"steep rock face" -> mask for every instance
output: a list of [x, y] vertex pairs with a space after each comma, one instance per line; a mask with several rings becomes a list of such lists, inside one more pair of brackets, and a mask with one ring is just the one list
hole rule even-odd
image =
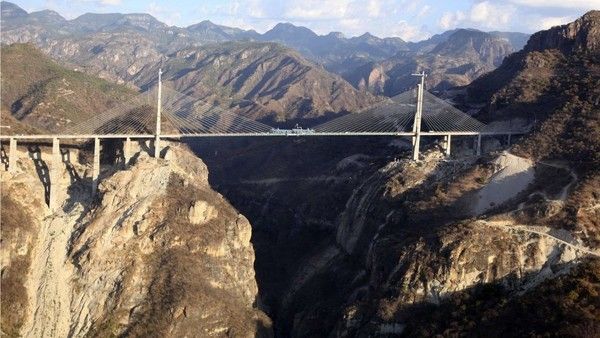
[[459, 30], [453, 34], [445, 41], [434, 48], [431, 53], [443, 55], [458, 55], [462, 53], [469, 55], [474, 59], [479, 58], [482, 63], [489, 64], [495, 66], [499, 66], [506, 55], [511, 54], [514, 50], [508, 41], [496, 37], [491, 34], [482, 32], [465, 30]]
[[[600, 39], [600, 16], [598, 11], [591, 11], [572, 23], [536, 33], [530, 39], [524, 49], [508, 57], [497, 70], [479, 78], [468, 87], [468, 101], [488, 103], [492, 106], [484, 108], [491, 114], [500, 115], [503, 108], [510, 105], [513, 110], [518, 109], [519, 103], [541, 105], [546, 104], [548, 111], [560, 104], [568, 94], [566, 88], [571, 87], [578, 78], [582, 81], [597, 78], [596, 64], [598, 57], [598, 46]], [[574, 91], [592, 91], [596, 88], [583, 88], [579, 86]], [[556, 97], [553, 101], [550, 96]]]
[[[101, 199], [93, 205], [83, 178], [70, 183], [74, 172], [84, 177], [85, 166], [75, 163], [70, 171], [64, 170], [58, 189], [63, 203], [59, 212], [52, 213], [42, 204], [23, 201], [10, 197], [13, 204], [26, 208], [35, 208], [31, 214], [43, 216], [38, 221], [23, 219], [30, 224], [14, 225], [21, 235], [3, 236], [3, 271], [2, 282], [10, 281], [6, 292], [13, 293], [26, 288], [19, 299], [26, 300], [23, 313], [6, 325], [3, 317], [3, 332], [6, 327], [25, 336], [105, 336], [109, 335], [214, 336], [251, 337], [269, 335], [270, 320], [256, 308], [258, 290], [254, 277], [254, 253], [250, 243], [251, 227], [247, 219], [230, 206], [224, 198], [208, 186], [206, 166], [187, 151], [171, 144], [166, 160], [155, 161], [142, 152], [130, 169], [115, 172], [113, 167], [105, 167], [100, 188]], [[41, 196], [38, 180], [31, 176], [33, 163], [22, 155], [16, 175], [3, 175], [3, 192], [18, 191], [20, 195]], [[214, 211], [200, 222], [189, 218], [189, 210], [202, 205]], [[19, 255], [30, 258], [29, 268], [25, 265], [15, 279], [13, 271]], [[2, 307], [8, 306], [3, 296]]]
[[[586, 220], [594, 215], [597, 198], [591, 196], [589, 183], [579, 183], [571, 169], [550, 166], [507, 153], [481, 158], [457, 156], [448, 162], [434, 145], [420, 163], [392, 159], [407, 156], [388, 140], [372, 140], [355, 144], [349, 140], [324, 142], [299, 140], [249, 146], [236, 158], [223, 148], [209, 160], [211, 165], [231, 167], [213, 180], [235, 205], [246, 212], [256, 227], [257, 275], [270, 313], [275, 319], [276, 333], [282, 336], [359, 336], [398, 334], [403, 330], [413, 333], [433, 323], [441, 323], [428, 335], [444, 333], [456, 320], [426, 322], [420, 307], [437, 314], [452, 306], [453, 297], [467, 297], [480, 288], [499, 288], [492, 300], [517, 299], [522, 292], [534, 291], [546, 279], [569, 274], [582, 258], [598, 254], [595, 228]], [[573, 208], [581, 215], [581, 220], [572, 226], [560, 214]], [[523, 175], [527, 180], [519, 180], [519, 186], [505, 189], [512, 181], [504, 178]], [[301, 167], [301, 162], [307, 158], [318, 165]], [[458, 307], [453, 310], [457, 319], [466, 314]], [[487, 332], [506, 327], [497, 322]], [[460, 322], [461, 332], [468, 334], [469, 328]], [[552, 306], [539, 299], [540, 308]], [[531, 315], [542, 323], [545, 317]], [[460, 144], [452, 146], [458, 152]]]
[[[29, 176], [21, 175], [15, 178], [14, 184], [6, 184], [7, 174], [3, 171], [0, 175], [2, 182], [1, 188], [2, 216], [1, 220], [2, 234], [2, 247], [0, 254], [2, 273], [1, 279], [2, 299], [0, 303], [2, 314], [0, 324], [3, 332], [10, 336], [18, 336], [21, 329], [25, 323], [29, 311], [27, 298], [22, 296], [27, 292], [26, 285], [30, 268], [32, 262], [33, 248], [44, 220], [45, 212], [44, 189], [38, 185], [33, 184]], [[27, 196], [24, 191], [32, 192]]]
[[[522, 192], [512, 191], [507, 201], [497, 205], [477, 220], [469, 219], [470, 210], [478, 192], [493, 184], [493, 164], [473, 165], [469, 162], [447, 163], [440, 162], [435, 153], [430, 153], [421, 165], [401, 161], [388, 164], [355, 190], [339, 220], [336, 242], [343, 250], [332, 254], [324, 249], [320, 257], [328, 257], [328, 263], [314, 265], [311, 273], [293, 296], [297, 301], [289, 301], [288, 316], [295, 319], [292, 331], [297, 336], [319, 333], [324, 334], [332, 328], [325, 325], [315, 327], [309, 323], [317, 316], [322, 318], [339, 317], [333, 335], [340, 336], [366, 336], [370, 334], [398, 334], [408, 327], [412, 330], [427, 326], [418, 323], [421, 315], [414, 310], [427, 304], [442, 304], [456, 294], [465, 293], [482, 285], [498, 285], [509, 293], [533, 290], [546, 279], [568, 273], [581, 257], [600, 255], [597, 246], [586, 246], [589, 238], [581, 237], [566, 224], [552, 220], [569, 203], [554, 200], [534, 201], [526, 198], [534, 193], [549, 196], [556, 187], [546, 186], [546, 192], [537, 192], [532, 188], [541, 186], [536, 184]], [[338, 296], [347, 309], [340, 313], [327, 301], [299, 302], [300, 297], [307, 297], [307, 291], [331, 285], [346, 285]], [[523, 214], [537, 214], [536, 220], [524, 221]], [[545, 168], [541, 165], [536, 176], [542, 178]], [[569, 181], [556, 184], [569, 190]], [[343, 263], [349, 260], [365, 265], [359, 266]], [[325, 276], [334, 279], [325, 282]], [[546, 217], [538, 216], [546, 211]]]
[[600, 99], [600, 55], [597, 48], [600, 25], [600, 16], [597, 11], [591, 11], [575, 22], [535, 34], [523, 51], [514, 54], [507, 58], [499, 68], [473, 82], [467, 89], [467, 102], [483, 103], [478, 118], [494, 122], [504, 121], [509, 123], [517, 119], [525, 120], [534, 127], [533, 136], [519, 146], [519, 153], [540, 159], [559, 159], [576, 162], [582, 171], [589, 171], [599, 161], [598, 152], [600, 145], [598, 141], [598, 103]]
[[525, 52], [540, 51], [551, 49], [558, 49], [567, 54], [577, 52], [594, 52], [596, 53], [600, 51], [600, 28], [598, 24], [600, 20], [600, 11], [596, 10], [586, 13], [585, 15], [573, 22], [565, 25], [554, 27], [550, 29], [533, 34], [525, 48]]

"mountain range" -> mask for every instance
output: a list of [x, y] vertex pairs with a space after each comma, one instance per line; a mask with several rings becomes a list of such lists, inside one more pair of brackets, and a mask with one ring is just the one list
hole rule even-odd
[[[490, 126], [528, 125], [531, 131], [507, 141], [506, 135], [484, 135], [481, 140], [482, 156], [476, 155], [473, 135], [451, 137], [452, 156], [443, 153], [440, 139], [423, 141], [420, 162], [409, 160], [410, 138], [361, 137], [201, 138], [185, 144], [165, 140], [165, 158], [152, 158], [146, 142], [134, 142], [129, 164], [102, 155], [99, 195], [89, 198], [92, 150], [85, 145], [62, 148], [64, 165], [51, 182], [61, 198], [58, 212], [46, 208], [44, 172], [55, 169], [48, 147], [20, 142], [16, 171], [0, 174], [2, 224], [1, 331], [9, 336], [92, 336], [369, 337], [373, 336], [600, 337], [600, 170], [600, 11], [592, 11], [571, 23], [533, 34], [520, 51], [512, 52], [520, 36], [464, 30], [447, 32], [387, 56], [345, 69], [342, 77], [301, 49], [242, 35], [255, 33], [204, 23], [194, 29], [169, 27], [147, 15], [89, 14], [83, 19], [67, 20], [52, 12], [28, 13], [13, 5], [2, 2], [2, 41], [12, 45], [2, 46], [2, 125], [53, 131], [98, 113], [156, 84], [158, 69], [163, 68], [165, 86], [254, 118], [284, 124], [326, 118], [333, 114], [356, 111], [382, 98], [367, 91], [392, 95], [415, 80], [405, 74], [426, 69], [429, 89], [445, 90], [455, 83], [466, 85], [446, 92], [454, 101], [473, 108], [470, 113]], [[104, 140], [102, 154], [121, 153], [120, 140]]]
[[[528, 37], [527, 33], [485, 32], [469, 29], [451, 30], [419, 42], [407, 42], [395, 37], [380, 38], [367, 33], [357, 37], [348, 38], [337, 31], [321, 36], [306, 28], [287, 23], [279, 23], [264, 34], [215, 24], [207, 20], [184, 28], [166, 25], [149, 14], [84, 14], [72, 20], [67, 20], [57, 13], [49, 10], [28, 13], [16, 5], [9, 2], [2, 2], [2, 43], [30, 42], [35, 44], [48, 54], [62, 61], [76, 65], [104, 78], [119, 82], [132, 83], [132, 77], [149, 77], [137, 75], [151, 64], [156, 64], [175, 55], [182, 49], [199, 48], [216, 43], [229, 42], [275, 42], [296, 50], [316, 68], [321, 67], [328, 71], [338, 75], [358, 89], [367, 90], [375, 94], [394, 95], [417, 82], [406, 74], [423, 70], [431, 74], [427, 83], [430, 88], [440, 89], [467, 84], [478, 76], [493, 69], [509, 54], [522, 48]], [[133, 83], [138, 86], [147, 85], [143, 83]], [[360, 107], [348, 106], [349, 110]]]

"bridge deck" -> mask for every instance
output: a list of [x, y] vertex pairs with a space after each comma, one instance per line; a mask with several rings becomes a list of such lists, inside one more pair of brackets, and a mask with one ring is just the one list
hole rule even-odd
[[[305, 137], [328, 136], [378, 136], [401, 137], [410, 137], [416, 134], [412, 132], [325, 132], [303, 133], [290, 133], [286, 134], [280, 133], [233, 133], [179, 134], [161, 134], [160, 138], [194, 138], [217, 137]], [[153, 139], [157, 135], [147, 134], [51, 134], [47, 134], [33, 135], [0, 135], [0, 139], [6, 140], [11, 139], [52, 139], [56, 138], [61, 139], [93, 139], [97, 138], [104, 139]], [[525, 134], [525, 131], [486, 131], [478, 132], [456, 131], [436, 131], [434, 132], [421, 132], [419, 136], [479, 136], [495, 136], [518, 135]]]

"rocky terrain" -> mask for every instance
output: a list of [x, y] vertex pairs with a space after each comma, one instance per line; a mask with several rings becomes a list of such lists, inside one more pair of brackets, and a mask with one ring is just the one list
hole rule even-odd
[[[369, 63], [351, 72], [345, 74], [345, 78], [359, 89], [366, 89], [373, 93], [393, 96], [414, 87], [416, 80], [409, 74], [424, 71], [429, 75], [425, 82], [430, 90], [443, 90], [453, 87], [466, 85], [480, 76], [493, 70], [501, 64], [504, 58], [515, 51], [509, 40], [501, 36], [474, 30], [459, 29], [453, 32], [425, 53], [411, 51], [398, 53], [394, 56], [381, 61]], [[423, 45], [424, 50], [429, 47], [427, 45]]]
[[194, 147], [213, 169], [211, 180], [254, 224], [259, 289], [279, 336], [382, 336], [483, 335], [487, 336], [560, 335], [583, 337], [598, 335], [599, 273], [598, 208], [598, 85], [596, 34], [600, 21], [593, 11], [574, 23], [535, 34], [524, 51], [507, 58], [498, 69], [467, 87], [467, 101], [485, 106], [477, 115], [490, 124], [533, 124], [534, 132], [507, 149], [506, 139], [484, 138], [484, 149], [490, 154], [479, 158], [473, 156], [472, 139], [456, 139], [452, 161], [445, 160], [435, 142], [428, 144], [425, 159], [419, 164], [404, 160], [409, 143], [388, 139], [353, 140], [349, 138], [326, 140], [239, 141], [230, 144], [200, 143]]
[[[332, 115], [357, 111], [380, 100], [368, 93], [356, 91], [350, 84], [303, 59], [298, 53], [276, 44], [249, 43], [229, 43], [197, 49], [185, 49], [178, 52], [169, 60], [164, 63], [165, 78], [169, 79], [166, 84], [178, 91], [211, 102], [215, 102], [230, 108], [233, 112], [274, 125], [285, 122], [290, 127], [299, 121], [305, 124], [311, 124], [310, 120], [321, 118], [325, 115]], [[141, 79], [136, 82], [147, 82]]]
[[[475, 116], [492, 125], [531, 125], [534, 131], [507, 144], [505, 137], [484, 137], [484, 156], [475, 156], [472, 137], [453, 137], [453, 156], [447, 159], [441, 150], [441, 139], [429, 138], [424, 142], [421, 162], [409, 161], [410, 139], [375, 137], [214, 139], [188, 143], [200, 160], [179, 144], [170, 144], [165, 159], [153, 160], [142, 150], [130, 166], [115, 165], [110, 150], [104, 158], [99, 200], [88, 199], [89, 155], [85, 146], [73, 147], [60, 183], [62, 207], [54, 214], [46, 208], [41, 177], [47, 152], [37, 161], [36, 150], [22, 148], [17, 174], [2, 173], [2, 331], [11, 336], [276, 336], [280, 337], [463, 336], [554, 336], [592, 337], [600, 335], [600, 312], [599, 135], [600, 72], [598, 55], [600, 18], [596, 10], [572, 23], [534, 34], [523, 50], [505, 57], [510, 47], [505, 39], [487, 33], [459, 30], [420, 45], [420, 60], [445, 67], [443, 55], [474, 77], [478, 68], [470, 62], [494, 65], [453, 98], [465, 106], [479, 107]], [[256, 119], [308, 121], [373, 99], [284, 47], [272, 43], [240, 41], [171, 50], [163, 62], [170, 87], [232, 108]], [[158, 65], [150, 62], [165, 51], [126, 50], [118, 59], [138, 54], [129, 73], [124, 66], [116, 73], [101, 71], [118, 47], [109, 44], [115, 21], [131, 26], [120, 43], [147, 29], [163, 29], [146, 16], [88, 16], [86, 29], [108, 39], [94, 53], [85, 37], [73, 45], [69, 37], [52, 53], [84, 54], [88, 71], [143, 86], [152, 85]], [[195, 29], [214, 40], [243, 33], [204, 23]], [[20, 12], [3, 4], [3, 15], [28, 20], [48, 20], [51, 15]], [[431, 80], [463, 81], [445, 68]], [[46, 38], [39, 32], [31, 33], [42, 48]], [[20, 129], [30, 125], [9, 116]], [[117, 142], [106, 143], [105, 150], [120, 146]], [[438, 60], [424, 52], [437, 50]], [[140, 44], [156, 45], [151, 38]], [[299, 99], [311, 97], [311, 105]]]
[[32, 160], [28, 155], [32, 150], [20, 149], [18, 168], [14, 175], [2, 171], [2, 332], [9, 336], [42, 337], [87, 336], [208, 336], [250, 337], [271, 335], [270, 319], [257, 309], [257, 285], [254, 278], [254, 251], [250, 242], [252, 231], [250, 222], [208, 185], [206, 165], [180, 145], [172, 144], [164, 160], [154, 160], [140, 148], [133, 163], [124, 170], [109, 163], [103, 167], [99, 199], [90, 200], [89, 163], [74, 161], [85, 148], [70, 148], [72, 162], [61, 165], [61, 178], [58, 182], [61, 205], [60, 210], [54, 212], [48, 209], [44, 201], [44, 188], [36, 173], [37, 161], [47, 166], [48, 155], [44, 149], [39, 154], [42, 160]]

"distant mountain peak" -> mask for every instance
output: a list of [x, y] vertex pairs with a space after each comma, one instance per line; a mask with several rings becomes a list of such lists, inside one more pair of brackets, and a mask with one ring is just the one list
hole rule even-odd
[[262, 35], [268, 39], [281, 40], [303, 40], [317, 38], [318, 36], [317, 34], [308, 28], [301, 26], [296, 26], [288, 22], [284, 23], [279, 23], [275, 25], [272, 29]]
[[58, 12], [52, 10], [46, 9], [47, 10], [42, 10], [37, 12], [33, 12], [30, 14], [35, 14], [37, 13], [42, 14], [48, 16], [59, 18], [63, 18], [64, 19]]
[[278, 28], [278, 29], [285, 28], [295, 28], [299, 27], [289, 22], [279, 22], [281, 23], [277, 23], [273, 28], [273, 29]]
[[361, 39], [377, 39], [379, 38], [373, 35], [369, 32], [365, 32], [365, 33], [359, 36], [358, 38]]
[[327, 36], [327, 37], [340, 39], [344, 39], [346, 38], [344, 34], [341, 32], [331, 32], [325, 36]]
[[209, 20], [204, 20], [200, 22], [199, 23], [188, 26], [187, 28], [196, 28], [201, 27], [205, 28], [210, 27], [218, 27], [218, 25]]
[[269, 32], [279, 32], [296, 33], [300, 32], [306, 34], [317, 36], [317, 34], [313, 32], [313, 31], [306, 27], [301, 26], [297, 26], [291, 23], [287, 22], [285, 23], [279, 23], [274, 26]]
[[20, 7], [17, 5], [13, 3], [5, 1], [1, 1], [0, 3], [1, 15], [2, 18], [9, 18], [24, 17], [28, 15], [28, 13]]

